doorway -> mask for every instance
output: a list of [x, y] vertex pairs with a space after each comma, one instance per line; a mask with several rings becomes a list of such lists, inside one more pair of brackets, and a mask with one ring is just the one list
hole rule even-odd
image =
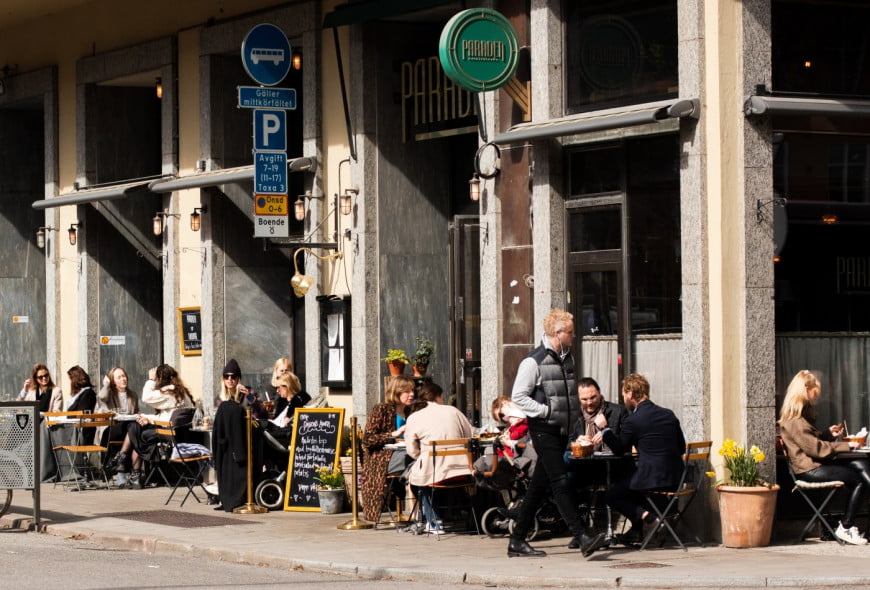
[[455, 216], [449, 227], [450, 238], [449, 242], [450, 254], [449, 287], [450, 297], [451, 391], [455, 397], [455, 406], [460, 409], [473, 424], [480, 424], [481, 411], [480, 304], [480, 225], [478, 216]]

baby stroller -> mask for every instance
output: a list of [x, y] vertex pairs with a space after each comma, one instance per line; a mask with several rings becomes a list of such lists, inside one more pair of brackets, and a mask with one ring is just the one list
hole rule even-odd
[[283, 462], [279, 459], [274, 462], [270, 469], [264, 471], [262, 480], [257, 486], [254, 493], [254, 500], [258, 505], [271, 510], [282, 509], [284, 504], [284, 495], [286, 484], [287, 471], [286, 467], [289, 459], [289, 450], [264, 429], [260, 429], [264, 444], [269, 454], [277, 458], [283, 458]]
[[[499, 457], [498, 452], [504, 446], [497, 437], [492, 444], [492, 454], [487, 454], [475, 461], [475, 477], [478, 487], [495, 492], [500, 500], [500, 505], [492, 507], [485, 511], [481, 518], [481, 528], [491, 538], [502, 537], [507, 534], [512, 534], [515, 524], [515, 518], [530, 481], [529, 471], [532, 466], [532, 460], [527, 457], [512, 458], [507, 456]], [[564, 528], [564, 524], [554, 503], [548, 498], [537, 511], [534, 521], [527, 535], [527, 540], [533, 540], [546, 531], [551, 535], [559, 534]]]

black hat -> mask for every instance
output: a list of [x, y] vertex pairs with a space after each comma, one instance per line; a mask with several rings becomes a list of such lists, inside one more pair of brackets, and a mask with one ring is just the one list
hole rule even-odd
[[222, 374], [234, 374], [240, 377], [241, 375], [241, 370], [238, 363], [235, 359], [230, 359], [225, 366]]

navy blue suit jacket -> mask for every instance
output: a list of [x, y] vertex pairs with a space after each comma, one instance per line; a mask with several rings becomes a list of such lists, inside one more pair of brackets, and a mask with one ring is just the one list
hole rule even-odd
[[671, 410], [657, 406], [648, 399], [637, 405], [635, 411], [626, 418], [618, 435], [608, 428], [603, 432], [604, 442], [617, 454], [628, 453], [634, 445], [638, 452], [636, 472], [630, 477], [629, 488], [639, 490], [674, 487], [678, 484], [683, 470], [683, 458], [686, 444], [679, 421]]

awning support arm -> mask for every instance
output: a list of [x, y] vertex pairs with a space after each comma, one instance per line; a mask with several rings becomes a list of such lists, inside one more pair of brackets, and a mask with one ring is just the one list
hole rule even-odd
[[355, 142], [352, 129], [349, 108], [345, 78], [339, 38], [337, 27], [333, 27], [333, 34], [341, 92], [342, 100], [344, 111], [346, 128], [351, 158], [357, 162], [357, 155]]

